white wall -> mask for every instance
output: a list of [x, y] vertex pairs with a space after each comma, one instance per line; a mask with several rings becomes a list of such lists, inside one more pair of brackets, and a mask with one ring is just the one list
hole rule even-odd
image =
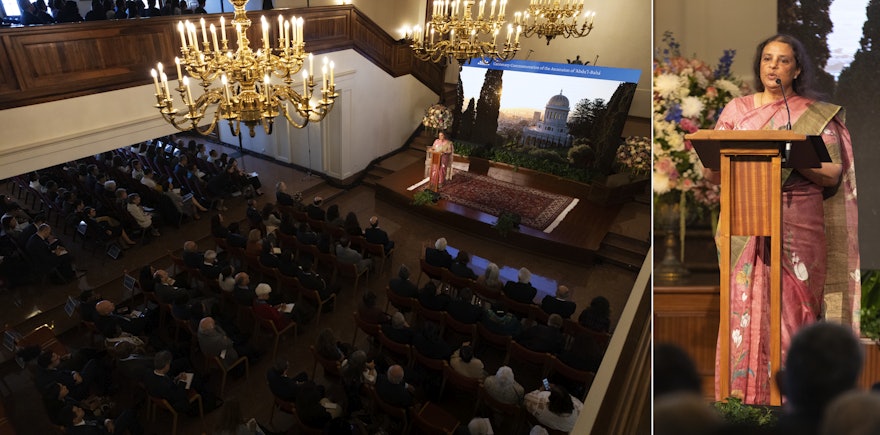
[[751, 66], [755, 48], [760, 41], [776, 33], [777, 25], [777, 11], [776, 4], [760, 0], [743, 0], [736, 2], [725, 2], [698, 0], [654, 0], [654, 45], [661, 48], [663, 33], [668, 30], [673, 32], [680, 45], [682, 54], [687, 56], [694, 55], [712, 64], [721, 57], [724, 49], [736, 49], [736, 56], [731, 71], [751, 82], [754, 77]]

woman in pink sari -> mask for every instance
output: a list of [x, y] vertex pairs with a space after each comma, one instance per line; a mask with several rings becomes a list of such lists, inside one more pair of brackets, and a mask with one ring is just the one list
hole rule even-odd
[[[800, 42], [789, 35], [775, 35], [758, 45], [754, 66], [758, 92], [732, 101], [725, 107], [715, 129], [743, 130], [786, 129], [789, 121], [783, 96], [784, 91], [790, 105], [792, 130], [809, 135], [821, 135], [832, 159], [832, 163], [822, 163], [822, 167], [796, 170], [783, 169], [782, 204], [782, 362], [786, 356], [791, 337], [802, 327], [826, 317], [853, 326], [858, 334], [857, 312], [860, 301], [860, 291], [856, 191], [853, 157], [849, 133], [844, 124], [844, 110], [840, 107], [813, 99], [808, 55]], [[731, 308], [730, 341], [731, 395], [753, 404], [768, 404], [771, 378], [769, 363], [769, 245], [766, 237], [731, 237], [732, 275], [721, 279], [730, 279]], [[718, 361], [716, 356], [716, 397], [719, 383]]]
[[454, 147], [452, 141], [446, 138], [445, 132], [440, 131], [430, 150], [434, 153], [441, 153], [439, 165], [430, 164], [429, 181], [429, 186], [437, 191], [444, 183], [452, 178], [452, 168]]

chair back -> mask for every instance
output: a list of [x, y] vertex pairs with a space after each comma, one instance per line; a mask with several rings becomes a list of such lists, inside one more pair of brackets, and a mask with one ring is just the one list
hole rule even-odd
[[549, 358], [553, 356], [549, 353], [532, 351], [513, 340], [508, 341], [507, 354], [504, 361], [504, 365], [508, 365], [511, 359], [517, 361], [522, 361], [533, 365], [540, 366], [542, 373], [544, 373], [549, 362]]
[[386, 313], [388, 310], [388, 305], [392, 304], [399, 309], [405, 308], [411, 310], [413, 310], [418, 302], [415, 298], [401, 296], [394, 292], [388, 287], [386, 285], [386, 293], [388, 302], [386, 305]]
[[381, 326], [378, 332], [378, 337], [381, 349], [385, 349], [392, 353], [395, 356], [404, 358], [404, 366], [409, 366], [412, 358], [412, 345], [406, 344], [398, 343], [386, 337], [382, 331], [382, 327]]
[[430, 402], [426, 402], [417, 412], [414, 406], [410, 411], [413, 428], [415, 428], [417, 433], [427, 435], [454, 435], [460, 424], [457, 418], [439, 406]]
[[447, 315], [445, 311], [437, 311], [426, 308], [419, 303], [417, 299], [414, 302], [418, 317], [424, 321], [430, 321], [438, 325], [440, 328], [441, 336], [445, 325], [445, 319]]
[[[423, 273], [432, 279], [438, 280], [442, 280], [443, 275], [442, 272], [444, 268], [439, 266], [435, 266], [428, 264], [424, 258], [420, 258], [420, 268], [421, 270], [419, 280], [420, 282], [421, 273]], [[417, 281], [417, 285], [419, 284]]]
[[486, 301], [492, 302], [496, 302], [500, 301], [503, 294], [500, 290], [493, 289], [486, 286], [480, 283], [475, 282], [472, 289], [474, 293], [482, 299]]
[[581, 370], [571, 367], [560, 360], [555, 356], [551, 356], [548, 362], [548, 366], [549, 374], [556, 374], [575, 383], [584, 385], [584, 397], [579, 398], [582, 400], [585, 398], [592, 384], [595, 377], [595, 373], [590, 371]]
[[535, 304], [528, 303], [524, 303], [516, 301], [502, 294], [501, 299], [501, 303], [506, 309], [508, 311], [512, 313], [521, 319], [531, 318], [533, 308]]
[[480, 340], [485, 342], [490, 345], [497, 348], [506, 349], [511, 338], [510, 336], [503, 335], [497, 334], [491, 331], [487, 328], [481, 323], [477, 323], [477, 330]]
[[[339, 361], [326, 358], [320, 355], [317, 351], [314, 345], [310, 345], [310, 350], [314, 359], [316, 363], [320, 364], [323, 368], [325, 377], [330, 376], [337, 378], [341, 376], [341, 366]], [[315, 375], [314, 370], [312, 377], [314, 378]]]
[[413, 347], [412, 351], [415, 361], [420, 364], [424, 367], [428, 369], [433, 371], [442, 372], [443, 368], [443, 364], [446, 360], [431, 358], [420, 353], [417, 348]]
[[282, 274], [279, 270], [275, 270], [275, 275], [279, 290], [283, 294], [287, 295], [292, 298], [290, 299], [295, 301], [299, 300], [302, 288], [297, 277], [293, 277]]
[[276, 231], [277, 236], [281, 247], [286, 249], [295, 250], [297, 245], [296, 246], [297, 241], [295, 236], [282, 233], [281, 231]]
[[457, 372], [451, 367], [447, 361], [443, 361], [442, 364], [443, 365], [442, 370], [445, 382], [451, 385], [461, 391], [476, 396], [482, 381], [478, 378], [472, 378], [461, 374]]
[[448, 313], [446, 313], [445, 320], [445, 324], [449, 330], [451, 330], [458, 334], [468, 337], [471, 342], [475, 342], [477, 335], [477, 327], [475, 323], [473, 324], [464, 323], [457, 320], [452, 316]]
[[481, 383], [478, 393], [478, 398], [479, 402], [485, 405], [494, 411], [505, 416], [510, 416], [514, 418], [518, 418], [521, 407], [519, 404], [510, 404], [498, 401], [486, 390], [485, 386]]
[[611, 340], [611, 334], [592, 330], [581, 325], [577, 321], [570, 319], [565, 319], [563, 323], [562, 332], [571, 340], [579, 334], [590, 334], [596, 342], [604, 349], [606, 349]]
[[291, 414], [294, 416], [296, 424], [298, 428], [298, 433], [305, 435], [324, 435], [324, 430], [320, 428], [315, 428], [307, 425], [301, 420], [295, 407], [293, 407]]
[[366, 321], [360, 317], [357, 311], [353, 311], [353, 316], [357, 329], [364, 331], [368, 335], [372, 337], [377, 337], [381, 327], [381, 325], [376, 323], [371, 323]]
[[[379, 410], [390, 417], [397, 420], [404, 422], [404, 428], [407, 426], [407, 408], [404, 408], [392, 405], [382, 400], [376, 391], [374, 385], [369, 385], [367, 388], [369, 396], [374, 404], [378, 406]], [[401, 431], [402, 433], [406, 433], [406, 431]]]
[[475, 282], [474, 280], [456, 275], [447, 269], [441, 269], [442, 281], [448, 284], [456, 290], [464, 288], [469, 288], [473, 289]]

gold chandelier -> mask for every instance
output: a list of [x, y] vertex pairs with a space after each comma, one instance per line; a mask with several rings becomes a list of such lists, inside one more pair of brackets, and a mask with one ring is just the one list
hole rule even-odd
[[571, 37], [585, 37], [591, 32], [596, 12], [586, 11], [583, 16], [583, 21], [579, 21], [578, 17], [584, 9], [584, 0], [531, 0], [528, 8], [524, 13], [516, 12], [514, 23], [523, 27], [523, 36], [528, 37], [536, 34], [547, 39], [547, 46], [556, 36]]
[[[188, 21], [176, 24], [181, 40], [181, 57], [175, 58], [178, 80], [176, 89], [187, 108], [180, 112], [174, 107], [166, 73], [161, 62], [151, 71], [156, 91], [156, 106], [165, 120], [181, 131], [193, 130], [205, 135], [212, 133], [220, 119], [228, 120], [232, 135], [240, 135], [240, 123], [247, 125], [251, 138], [255, 135], [254, 129], [259, 123], [269, 135], [276, 117], [281, 115], [295, 128], [304, 128], [310, 121], [319, 122], [331, 111], [336, 98], [333, 63], [324, 58], [322, 70], [323, 76], [319, 99], [312, 101], [315, 85], [313, 55], [304, 51], [303, 17], [288, 19], [278, 15], [278, 47], [270, 46], [268, 21], [262, 16], [262, 48], [254, 52], [247, 37], [251, 22], [246, 16], [245, 7], [247, 0], [231, 0], [235, 13], [229, 30], [235, 33], [238, 42], [234, 51], [230, 49], [225, 18], [219, 20], [220, 40], [213, 22], [207, 29], [204, 18], [200, 19], [201, 41], [195, 24]], [[194, 100], [189, 82], [198, 80], [204, 93]], [[213, 105], [215, 110], [207, 128], [200, 129], [199, 125]], [[293, 80], [301, 70], [302, 93], [298, 93]], [[303, 70], [306, 57], [309, 63], [308, 71]], [[221, 86], [211, 87], [219, 77]]]
[[473, 58], [479, 58], [484, 61], [506, 61], [514, 57], [519, 48], [519, 38], [522, 28], [507, 24], [506, 38], [502, 36], [502, 46], [498, 46], [498, 35], [504, 27], [507, 0], [492, 0], [487, 15], [487, 0], [480, 0], [478, 8], [475, 0], [434, 0], [431, 20], [423, 28], [419, 26], [405, 30], [405, 38], [410, 41], [414, 56], [423, 61], [439, 62], [444, 59], [455, 59], [461, 65]]

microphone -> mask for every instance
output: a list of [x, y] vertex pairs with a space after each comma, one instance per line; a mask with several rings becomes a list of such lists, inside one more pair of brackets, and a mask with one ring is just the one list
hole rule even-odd
[[[779, 85], [782, 93], [787, 114], [787, 120], [786, 129], [790, 131], [791, 129], [792, 131], [790, 110], [784, 88], [782, 85], [781, 79], [777, 78], [775, 81], [777, 85]], [[790, 154], [791, 148], [791, 141], [787, 141], [785, 144], [784, 155], [784, 162], [788, 162]]]

